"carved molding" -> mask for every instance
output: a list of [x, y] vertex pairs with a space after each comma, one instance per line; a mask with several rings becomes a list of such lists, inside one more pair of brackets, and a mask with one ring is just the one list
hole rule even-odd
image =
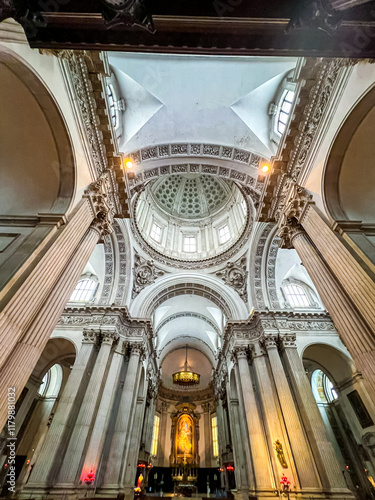
[[102, 0], [103, 6], [102, 14], [103, 16], [105, 26], [110, 29], [110, 28], [123, 25], [133, 27], [140, 27], [152, 33], [156, 33], [151, 14], [144, 0], [128, 0], [124, 1], [118, 0]]
[[145, 259], [135, 252], [135, 261], [133, 271], [133, 281], [132, 298], [134, 298], [145, 288], [155, 282], [157, 278], [162, 276], [166, 273], [155, 266], [154, 261]]
[[221, 277], [225, 284], [231, 286], [240, 296], [246, 303], [248, 297], [247, 292], [247, 284], [248, 272], [246, 269], [246, 257], [241, 257], [236, 263], [228, 262], [225, 269], [216, 273], [217, 276]]

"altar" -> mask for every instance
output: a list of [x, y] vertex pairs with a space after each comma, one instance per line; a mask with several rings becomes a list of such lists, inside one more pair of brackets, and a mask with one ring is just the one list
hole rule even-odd
[[195, 405], [188, 403], [183, 403], [176, 406], [177, 411], [172, 417], [172, 451], [170, 457], [170, 465], [172, 468], [172, 477], [174, 484], [174, 495], [181, 497], [190, 497], [197, 492], [197, 482], [199, 463], [199, 456], [197, 450], [197, 445], [199, 438], [199, 417], [194, 413]]

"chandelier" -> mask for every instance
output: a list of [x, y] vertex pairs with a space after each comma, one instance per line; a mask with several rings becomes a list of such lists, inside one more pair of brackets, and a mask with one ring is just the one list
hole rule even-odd
[[184, 369], [183, 371], [180, 371], [173, 374], [173, 383], [180, 386], [187, 387], [197, 385], [200, 383], [200, 375], [189, 370], [188, 371], [187, 352], [188, 347], [186, 344], [186, 355]]

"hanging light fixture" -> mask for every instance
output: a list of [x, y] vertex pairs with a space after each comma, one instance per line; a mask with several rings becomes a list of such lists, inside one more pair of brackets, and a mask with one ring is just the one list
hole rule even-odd
[[200, 375], [189, 370], [188, 371], [187, 352], [188, 347], [186, 344], [186, 355], [184, 369], [183, 371], [180, 371], [173, 374], [173, 383], [180, 386], [187, 387], [197, 385], [200, 383]]

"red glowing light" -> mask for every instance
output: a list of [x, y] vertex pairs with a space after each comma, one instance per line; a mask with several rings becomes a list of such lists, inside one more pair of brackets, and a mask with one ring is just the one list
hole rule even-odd
[[284, 485], [282, 486], [287, 486], [291, 484], [287, 477], [283, 474], [281, 478], [280, 484]]
[[218, 472], [223, 472], [224, 469], [222, 468], [217, 469], [220, 471]]
[[86, 484], [90, 484], [94, 482], [95, 478], [95, 472], [94, 474], [92, 468], [91, 470], [86, 476], [84, 479], [84, 481]]
[[4, 468], [7, 468], [8, 465], [6, 464], [4, 464]]
[[234, 471], [234, 467], [232, 466], [227, 466], [226, 469], [230, 471]]
[[146, 466], [146, 465], [142, 463], [137, 466], [140, 468], [145, 468]]

